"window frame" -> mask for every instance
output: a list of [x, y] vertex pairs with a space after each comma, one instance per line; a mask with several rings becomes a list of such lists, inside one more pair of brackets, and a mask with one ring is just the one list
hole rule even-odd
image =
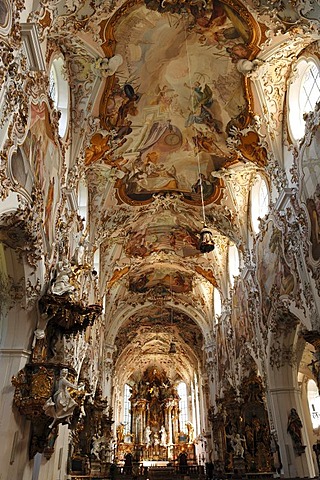
[[[188, 410], [188, 397], [187, 384], [182, 381], [178, 383], [177, 390], [179, 397], [179, 419], [180, 431], [182, 431], [186, 433], [187, 431], [186, 423], [187, 423], [189, 419]], [[182, 390], [181, 385], [185, 386], [183, 388], [184, 392], [180, 391]]]
[[292, 141], [299, 143], [305, 135], [305, 121], [302, 116], [312, 110], [304, 110], [300, 103], [301, 103], [301, 92], [305, 84], [305, 77], [314, 65], [317, 69], [317, 76], [318, 78], [317, 83], [319, 94], [317, 101], [313, 107], [314, 110], [316, 103], [320, 101], [320, 60], [316, 57], [312, 55], [300, 57], [294, 66], [288, 88], [287, 103], [287, 116], [288, 130]]
[[[260, 230], [259, 222], [258, 218], [264, 218], [268, 214], [269, 210], [270, 195], [269, 188], [267, 181], [264, 176], [259, 173], [256, 176], [254, 182], [251, 187], [250, 192], [250, 222], [251, 228], [254, 234], [258, 234]], [[265, 188], [264, 205], [261, 205], [261, 200], [262, 184]]]
[[[230, 243], [228, 247], [228, 273], [229, 281], [232, 287], [234, 286], [235, 281], [235, 277], [238, 277], [240, 273], [240, 255], [239, 250], [236, 244], [234, 243]], [[237, 266], [231, 265], [232, 260], [236, 260]]]
[[[54, 106], [60, 113], [59, 123], [58, 127], [59, 135], [64, 140], [67, 136], [69, 128], [69, 116], [70, 94], [70, 89], [69, 84], [65, 77], [65, 61], [63, 56], [59, 55], [54, 57], [51, 61], [51, 64], [49, 70], [49, 89], [48, 96], [52, 99]], [[53, 76], [53, 82], [55, 86], [55, 95], [51, 95], [50, 86], [51, 79]]]

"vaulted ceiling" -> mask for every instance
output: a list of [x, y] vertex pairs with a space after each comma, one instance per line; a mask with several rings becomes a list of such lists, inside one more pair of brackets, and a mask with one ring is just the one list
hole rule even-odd
[[[208, 342], [213, 323], [213, 288], [217, 287], [225, 298], [228, 292], [227, 247], [230, 242], [246, 253], [251, 229], [248, 214], [250, 189], [257, 173], [268, 169], [270, 158], [265, 138], [260, 132], [262, 111], [256, 86], [269, 84], [279, 59], [280, 45], [283, 58], [287, 60], [312, 41], [312, 32], [303, 33], [303, 26], [309, 19], [293, 10], [290, 2], [282, 2], [284, 9], [270, 10], [268, 0], [241, 3], [237, 0], [161, 0], [130, 0], [115, 5], [111, 2], [78, 2], [65, 2], [54, 21], [52, 39], [59, 38], [66, 46], [65, 51], [73, 84], [75, 130], [73, 139], [75, 146], [83, 136], [82, 122], [87, 122], [85, 151], [73, 152], [84, 156], [90, 196], [91, 239], [100, 249], [102, 295], [106, 295], [105, 312], [109, 344], [114, 344], [119, 376], [123, 365], [128, 369], [128, 375], [151, 364], [160, 364], [169, 371], [172, 366], [181, 378], [191, 377], [193, 369], [202, 366], [204, 339]], [[215, 247], [214, 252], [204, 254], [199, 251], [199, 235], [204, 219], [213, 232]], [[282, 112], [285, 90], [282, 83], [283, 92], [269, 93], [270, 105], [265, 104], [266, 113], [274, 100]], [[181, 363], [168, 353], [171, 341], [176, 343]], [[291, 48], [293, 26], [302, 32]], [[62, 38], [72, 21], [74, 35]], [[281, 126], [277, 115], [273, 113], [275, 129]], [[289, 61], [281, 82], [287, 76]], [[205, 219], [203, 214], [201, 190], [205, 209]]]

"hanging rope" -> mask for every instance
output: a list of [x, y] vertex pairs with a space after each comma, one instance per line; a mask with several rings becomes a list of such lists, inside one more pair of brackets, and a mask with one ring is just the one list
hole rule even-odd
[[[189, 82], [189, 87], [191, 91], [192, 108], [191, 109], [193, 117], [195, 117], [195, 90], [192, 86], [191, 75], [191, 64], [187, 44], [187, 31], [185, 19], [184, 20], [185, 46], [188, 70]], [[203, 184], [201, 172], [200, 159], [199, 151], [194, 149], [194, 154], [197, 159], [199, 182], [202, 211], [203, 221], [204, 226], [206, 225], [205, 210], [204, 200], [203, 193]], [[195, 127], [193, 123], [192, 127], [194, 134], [195, 139], [198, 132]]]

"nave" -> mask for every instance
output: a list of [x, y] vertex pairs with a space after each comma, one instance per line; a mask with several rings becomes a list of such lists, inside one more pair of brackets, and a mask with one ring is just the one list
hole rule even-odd
[[320, 129], [320, 11], [319, 0], [0, 0], [0, 433], [0, 480], [76, 480], [80, 478], [138, 480], [318, 478], [320, 461]]

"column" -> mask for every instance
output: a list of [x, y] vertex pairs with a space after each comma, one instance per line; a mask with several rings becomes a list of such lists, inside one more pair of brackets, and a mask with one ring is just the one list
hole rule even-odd
[[[300, 390], [291, 386], [287, 387], [279, 385], [279, 387], [273, 387], [268, 390], [268, 401], [278, 438], [282, 463], [283, 467], [284, 477], [315, 477], [315, 471], [312, 456], [312, 450], [306, 430], [306, 423], [301, 401]], [[295, 408], [298, 413], [303, 424], [302, 433], [303, 443], [306, 447], [305, 452], [300, 455], [296, 453], [292, 439], [287, 431], [288, 417], [292, 408]]]

